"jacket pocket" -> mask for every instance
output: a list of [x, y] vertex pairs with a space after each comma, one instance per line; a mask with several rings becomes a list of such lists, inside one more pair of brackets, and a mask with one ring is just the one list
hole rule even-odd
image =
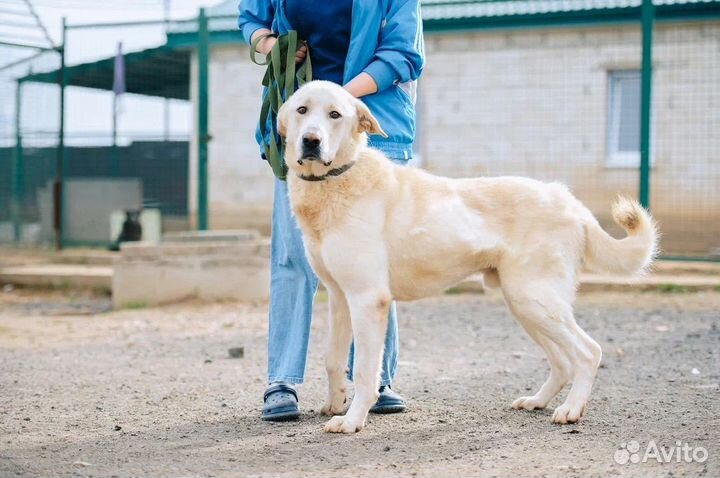
[[405, 99], [413, 105], [415, 104], [417, 95], [417, 81], [407, 81], [409, 82], [398, 83], [394, 86], [404, 95]]

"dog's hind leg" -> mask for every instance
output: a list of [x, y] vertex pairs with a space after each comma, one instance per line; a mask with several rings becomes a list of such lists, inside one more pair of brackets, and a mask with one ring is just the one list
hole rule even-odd
[[532, 333], [526, 328], [527, 332], [544, 351], [550, 364], [551, 370], [548, 378], [534, 395], [530, 396], [523, 396], [518, 398], [512, 403], [512, 407], [516, 409], [534, 410], [535, 409], [544, 409], [548, 404], [565, 386], [570, 380], [572, 376], [572, 365], [569, 360], [562, 352], [557, 345], [546, 337], [534, 331]]
[[369, 290], [361, 293], [353, 293], [347, 292], [346, 296], [350, 311], [355, 343], [354, 371], [355, 395], [350, 407], [344, 416], [334, 416], [325, 426], [325, 432], [355, 433], [364, 427], [368, 412], [377, 399], [379, 394], [378, 389], [382, 357], [387, 326], [387, 319], [391, 299], [390, 294], [375, 290]]
[[538, 280], [528, 280], [526, 276], [522, 281], [503, 281], [503, 289], [508, 305], [517, 319], [528, 333], [545, 351], [551, 366], [551, 375], [535, 396], [529, 397], [522, 397], [513, 403], [514, 408], [539, 408], [546, 405], [559, 392], [569, 380], [573, 379], [573, 386], [566, 402], [557, 409], [553, 416], [553, 423], [572, 423], [578, 421], [584, 412], [590, 393], [600, 358], [600, 347], [580, 329], [575, 322], [572, 312], [572, 286], [566, 281], [545, 277]]
[[573, 317], [571, 326], [576, 338], [575, 346], [573, 352], [574, 364], [573, 385], [564, 403], [555, 409], [552, 419], [553, 423], [562, 424], [577, 422], [584, 413], [589, 399], [596, 374], [600, 364], [602, 354], [600, 345], [594, 340], [582, 329], [576, 324]]
[[320, 413], [328, 416], [341, 415], [345, 408], [346, 394], [345, 376], [347, 365], [347, 358], [352, 338], [352, 329], [349, 309], [343, 292], [334, 284], [326, 284], [329, 295], [330, 311], [325, 362], [328, 379], [328, 398]]

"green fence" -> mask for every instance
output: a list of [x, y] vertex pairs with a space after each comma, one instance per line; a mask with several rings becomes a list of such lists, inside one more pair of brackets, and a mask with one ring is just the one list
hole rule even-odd
[[[0, 242], [53, 243], [58, 247], [78, 245], [102, 246], [112, 243], [107, 210], [157, 209], [161, 215], [163, 232], [207, 227], [207, 175], [201, 176], [194, 189], [190, 184], [190, 157], [201, 157], [206, 165], [208, 133], [195, 127], [195, 117], [207, 116], [207, 101], [191, 102], [191, 97], [203, 98], [196, 88], [207, 91], [207, 63], [192, 74], [191, 63], [196, 56], [193, 50], [167, 47], [169, 38], [178, 22], [145, 21], [104, 24], [63, 24], [62, 44], [42, 57], [25, 55], [28, 59], [0, 67], [0, 85], [14, 98], [13, 125], [0, 133]], [[199, 25], [208, 25], [202, 12], [198, 19], [181, 22], [185, 30], [190, 23], [199, 44], [207, 43], [207, 37], [201, 38]], [[197, 192], [195, 197], [189, 197], [193, 189]]]

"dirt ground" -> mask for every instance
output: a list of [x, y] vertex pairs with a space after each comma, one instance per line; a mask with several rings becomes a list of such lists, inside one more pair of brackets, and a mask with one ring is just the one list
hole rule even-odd
[[[32, 293], [7, 288], [0, 296], [0, 476], [74, 477], [389, 476], [720, 476], [720, 293], [594, 293], [582, 296], [577, 307], [578, 322], [603, 345], [604, 357], [587, 415], [579, 425], [557, 426], [550, 423], [551, 410], [529, 412], [510, 409], [512, 399], [535, 390], [547, 377], [548, 367], [540, 351], [514, 323], [498, 295], [451, 295], [400, 306], [401, 362], [395, 388], [408, 399], [408, 413], [371, 417], [365, 430], [353, 436], [324, 434], [319, 413], [326, 387], [321, 352], [325, 320], [315, 320], [306, 382], [299, 390], [303, 412], [300, 421], [280, 424], [265, 423], [259, 419], [265, 372], [266, 304], [183, 304], [159, 308], [108, 312], [108, 299], [65, 292]], [[614, 458], [630, 440], [639, 442], [641, 459], [652, 442], [667, 452], [682, 444], [708, 451], [704, 463], [677, 461], [675, 454], [667, 464], [651, 458], [644, 463], [617, 464]], [[244, 358], [229, 358], [228, 348], [244, 346]], [[328, 305], [320, 298], [316, 307], [317, 318], [324, 319]]]

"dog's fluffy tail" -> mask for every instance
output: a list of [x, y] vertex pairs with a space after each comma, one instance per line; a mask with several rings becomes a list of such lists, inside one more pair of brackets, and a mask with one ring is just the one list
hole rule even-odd
[[591, 213], [587, 211], [592, 219], [585, 222], [586, 238], [584, 256], [584, 263], [589, 270], [596, 272], [618, 274], [631, 276], [645, 273], [650, 267], [658, 252], [658, 245], [659, 235], [655, 222], [651, 216], [637, 201], [624, 197], [619, 197], [613, 205], [612, 214], [615, 223], [626, 231], [627, 237], [620, 239], [615, 239], [602, 229]]

